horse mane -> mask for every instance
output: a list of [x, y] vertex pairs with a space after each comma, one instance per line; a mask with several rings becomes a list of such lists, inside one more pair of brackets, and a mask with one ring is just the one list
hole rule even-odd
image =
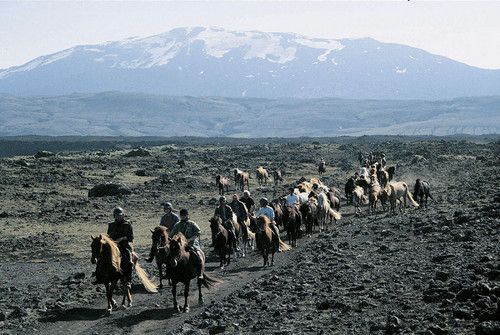
[[181, 249], [184, 248], [186, 248], [188, 244], [187, 240], [184, 234], [180, 232], [176, 234], [175, 234], [172, 239], [176, 240], [180, 245]]
[[107, 248], [108, 251], [111, 259], [111, 263], [113, 267], [117, 272], [121, 272], [121, 265], [120, 267], [121, 259], [121, 254], [117, 244], [112, 239], [105, 235], [100, 235], [101, 239], [101, 241], [100, 242], [103, 248]]

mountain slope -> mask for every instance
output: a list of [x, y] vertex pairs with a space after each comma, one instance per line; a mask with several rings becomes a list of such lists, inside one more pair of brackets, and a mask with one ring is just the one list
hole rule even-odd
[[500, 133], [500, 97], [463, 98], [446, 101], [356, 100], [331, 98], [315, 99], [277, 99], [194, 97], [177, 97], [154, 95], [109, 92], [96, 94], [77, 94], [53, 97], [18, 97], [0, 94], [0, 136], [25, 135], [84, 135], [107, 136], [221, 136], [244, 137], [283, 137], [381, 134], [424, 135], [477, 134]]
[[486, 70], [473, 67], [411, 47], [396, 44], [382, 43], [372, 39], [317, 39], [289, 33], [238, 32], [215, 28], [194, 27], [174, 29], [166, 33], [144, 38], [132, 38], [121, 41], [97, 45], [78, 46], [50, 55], [41, 57], [21, 66], [0, 70], [0, 92], [21, 95], [56, 95], [84, 92], [120, 91], [175, 95], [278, 98], [283, 97], [309, 98], [332, 97], [363, 99], [447, 99], [464, 96], [500, 95], [500, 70]]

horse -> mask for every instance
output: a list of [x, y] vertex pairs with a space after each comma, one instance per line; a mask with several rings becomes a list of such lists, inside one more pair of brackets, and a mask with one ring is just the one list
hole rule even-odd
[[229, 193], [229, 182], [228, 178], [221, 175], [217, 175], [216, 178], [216, 183], [220, 195], [224, 195], [224, 191], [225, 189], [226, 193]]
[[254, 248], [255, 234], [250, 228], [251, 223], [251, 219], [249, 216], [241, 225], [241, 236], [243, 244], [243, 252], [242, 257], [244, 257], [247, 252], [248, 248], [250, 247], [253, 252]]
[[243, 172], [243, 171], [237, 168], [235, 168], [233, 172], [234, 174], [234, 181], [235, 185], [238, 185], [239, 183], [239, 177]]
[[363, 167], [362, 167], [359, 172], [359, 176], [367, 180], [369, 179], [370, 175], [368, 169], [369, 168]]
[[212, 244], [216, 252], [218, 252], [220, 260], [220, 266], [222, 270], [225, 265], [229, 265], [233, 242], [232, 240], [232, 235], [228, 233], [227, 229], [222, 225], [222, 220], [219, 216], [215, 216], [209, 219], [212, 236]]
[[321, 192], [318, 196], [318, 219], [320, 231], [323, 231], [327, 222], [329, 212], [331, 208], [331, 207], [326, 194]]
[[330, 203], [331, 208], [335, 208], [336, 211], [340, 211], [341, 204], [340, 203], [340, 197], [338, 196], [336, 196], [337, 190], [336, 189], [332, 189], [332, 191], [326, 193], [328, 199]]
[[[390, 190], [390, 196], [389, 196], [391, 207], [391, 212], [395, 214], [396, 201], [398, 200], [400, 201], [399, 208], [400, 212], [405, 212], [406, 206], [407, 205], [406, 200], [407, 198], [414, 207], [418, 208], [419, 204], [414, 200], [408, 186], [405, 182], [394, 182], [389, 184]], [[403, 201], [401, 203], [401, 197]]]
[[237, 176], [236, 187], [240, 186], [239, 187], [240, 191], [244, 191], [245, 183], [247, 187], [248, 190], [249, 188], [249, 183], [250, 175], [246, 172], [240, 172]]
[[313, 226], [319, 226], [317, 212], [318, 214], [317, 206], [317, 202], [315, 198], [310, 198], [309, 201], [308, 201], [300, 206], [300, 210], [305, 224], [306, 230], [306, 234], [311, 235], [313, 231]]
[[273, 178], [275, 186], [276, 186], [281, 182], [282, 184], [283, 180], [283, 172], [279, 170], [274, 170], [272, 174], [273, 174]]
[[380, 185], [374, 175], [373, 176], [372, 174], [370, 187], [368, 199], [369, 197], [369, 207], [368, 212], [371, 213], [376, 214], [376, 205], [379, 199], [382, 189]]
[[262, 167], [260, 167], [256, 169], [256, 177], [258, 181], [259, 185], [267, 184], [269, 177], [268, 173], [266, 169]]
[[346, 202], [347, 204], [352, 203], [353, 199], [353, 192], [356, 185], [355, 184], [355, 179], [351, 177], [352, 178], [349, 178], [345, 185], [344, 191], [345, 189]]
[[154, 230], [150, 229], [152, 234], [152, 243], [148, 262], [156, 258], [156, 262], [159, 273], [159, 277], [160, 281], [159, 287], [163, 288], [162, 279], [164, 279], [163, 272], [163, 264], [167, 265], [168, 247], [168, 239], [169, 237], [167, 228], [163, 226], [157, 226]]
[[264, 262], [263, 267], [269, 264], [269, 253], [272, 253], [271, 260], [271, 267], [274, 263], [274, 254], [277, 248], [281, 247], [282, 251], [290, 250], [290, 246], [283, 242], [282, 242], [279, 236], [273, 236], [272, 231], [270, 227], [271, 222], [267, 216], [262, 215], [257, 218], [256, 217], [256, 221], [258, 229], [256, 235], [256, 241], [258, 249], [260, 250], [263, 257]]
[[169, 277], [171, 277], [172, 283], [172, 290], [174, 310], [180, 312], [181, 310], [177, 302], [177, 292], [176, 287], [179, 282], [183, 283], [185, 288], [184, 293], [184, 297], [185, 301], [183, 309], [184, 312], [189, 312], [189, 305], [188, 301], [190, 281], [195, 278], [197, 278], [197, 282], [199, 295], [198, 298], [199, 304], [203, 304], [202, 285], [209, 289], [221, 281], [207, 275], [204, 270], [205, 260], [205, 255], [200, 249], [199, 258], [194, 255], [195, 251], [190, 250], [185, 236], [181, 233], [178, 233], [169, 240], [169, 252], [168, 256], [169, 270]]
[[318, 165], [318, 171], [319, 175], [321, 175], [326, 172], [326, 165], [324, 161], [321, 161]]
[[356, 215], [361, 212], [360, 206], [364, 203], [366, 202], [366, 197], [363, 188], [360, 186], [356, 185], [353, 191], [353, 200], [355, 208], [355, 213]]
[[300, 226], [301, 222], [300, 217], [300, 213], [296, 207], [286, 207], [284, 214], [283, 221], [287, 223], [285, 224], [287, 233], [288, 242], [292, 247], [296, 247], [297, 243], [297, 239], [300, 231]]
[[274, 211], [275, 216], [274, 220], [275, 220], [277, 226], [280, 227], [280, 226], [284, 228], [283, 206], [282, 205], [278, 199], [275, 199], [271, 201], [270, 206]]
[[[132, 299], [130, 291], [131, 283], [131, 273], [125, 273], [121, 263], [122, 259], [119, 247], [114, 241], [105, 235], [101, 234], [96, 237], [91, 236], [92, 241], [91, 246], [91, 263], [96, 265], [96, 278], [105, 285], [107, 301], [107, 315], [111, 314], [113, 308], [117, 308], [116, 302], [113, 298], [113, 293], [117, 285], [119, 279], [124, 287], [124, 293], [122, 303], [123, 308], [127, 308], [132, 306]], [[146, 273], [135, 258], [134, 266], [140, 280], [148, 292], [157, 292], [156, 286], [148, 277]], [[125, 300], [129, 301], [125, 306]]]
[[428, 182], [417, 179], [415, 183], [414, 189], [413, 196], [416, 199], [420, 206], [425, 205], [425, 208], [427, 208], [427, 204], [429, 196], [433, 201], [434, 199], [430, 193], [430, 187]]
[[396, 170], [396, 166], [392, 166], [387, 168], [388, 178], [389, 183], [394, 178]]

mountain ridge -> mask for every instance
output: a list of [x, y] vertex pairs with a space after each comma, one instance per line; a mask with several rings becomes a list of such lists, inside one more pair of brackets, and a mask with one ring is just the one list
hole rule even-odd
[[331, 97], [358, 99], [409, 99], [440, 100], [466, 96], [487, 96], [500, 94], [500, 70], [482, 69], [465, 64], [416, 48], [394, 43], [381, 42], [369, 37], [354, 39], [336, 39], [314, 38], [292, 33], [285, 33], [250, 31], [238, 32], [215, 27], [185, 27], [146, 37], [137, 37], [97, 44], [76, 46], [45, 56], [39, 57], [25, 64], [0, 71], [0, 92], [29, 96], [36, 95], [51, 96], [69, 94], [73, 92], [92, 93], [108, 91], [138, 92], [151, 94], [174, 95], [281, 98], [286, 97], [308, 98]]

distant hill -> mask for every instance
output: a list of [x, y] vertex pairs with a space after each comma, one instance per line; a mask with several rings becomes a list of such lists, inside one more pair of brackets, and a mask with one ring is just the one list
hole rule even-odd
[[81, 45], [49, 55], [37, 58], [23, 65], [0, 70], [0, 92], [18, 95], [42, 95], [49, 96], [69, 94], [74, 92], [91, 93], [110, 91], [137, 92], [172, 95], [276, 98], [284, 97], [305, 98], [334, 97], [356, 99], [415, 99], [438, 100], [467, 96], [479, 96], [500, 95], [500, 70], [487, 70], [474, 67], [415, 48], [399, 44], [383, 43], [370, 38], [354, 39], [320, 39], [289, 33], [276, 33], [253, 31], [236, 32], [212, 27], [177, 28], [162, 34], [144, 38], [135, 38], [95, 45]]
[[426, 135], [485, 134], [500, 133], [500, 96], [476, 98], [461, 98], [440, 101], [356, 100], [330, 98], [316, 99], [275, 99], [198, 97], [180, 97], [112, 92], [93, 94], [76, 94], [52, 97], [18, 97], [10, 95], [0, 95], [0, 136], [35, 135], [58, 136], [62, 135], [79, 136], [189, 136], [232, 137], [326, 137], [346, 135], [353, 136], [376, 134], [385, 135]]

